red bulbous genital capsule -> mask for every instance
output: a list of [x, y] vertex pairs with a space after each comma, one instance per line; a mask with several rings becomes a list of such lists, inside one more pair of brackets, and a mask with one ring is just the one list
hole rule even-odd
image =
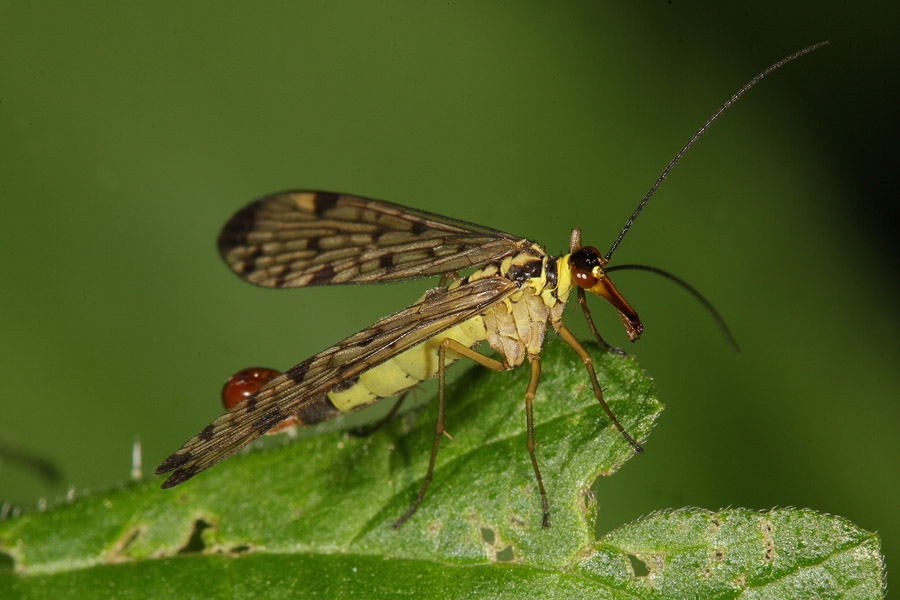
[[[227, 380], [222, 389], [221, 395], [224, 408], [229, 411], [254, 394], [264, 385], [282, 373], [273, 369], [261, 367], [252, 367], [240, 371], [234, 374]], [[291, 416], [285, 419], [269, 430], [266, 434], [274, 434], [288, 432], [300, 424], [296, 417]]]

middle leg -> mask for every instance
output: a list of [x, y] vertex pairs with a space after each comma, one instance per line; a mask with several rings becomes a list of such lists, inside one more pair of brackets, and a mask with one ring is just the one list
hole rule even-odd
[[459, 355], [470, 359], [483, 366], [496, 371], [504, 371], [510, 368], [509, 364], [505, 361], [500, 361], [482, 354], [450, 338], [441, 341], [438, 350], [438, 382], [439, 386], [438, 403], [438, 415], [431, 454], [428, 469], [424, 481], [417, 497], [405, 514], [392, 525], [395, 530], [411, 517], [421, 502], [432, 478], [441, 437], [446, 434], [444, 426], [444, 414], [446, 353], [448, 349]]

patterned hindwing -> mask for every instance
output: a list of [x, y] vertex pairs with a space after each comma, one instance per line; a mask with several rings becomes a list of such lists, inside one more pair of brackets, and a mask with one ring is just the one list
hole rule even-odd
[[156, 474], [175, 471], [161, 486], [167, 488], [179, 484], [231, 455], [293, 413], [304, 404], [320, 399], [323, 394], [369, 369], [461, 322], [468, 320], [508, 297], [518, 289], [515, 283], [501, 277], [490, 277], [461, 285], [455, 289], [437, 288], [432, 290], [419, 302], [380, 321], [290, 369], [267, 383], [252, 396], [212, 422], [157, 467]]
[[382, 201], [324, 192], [294, 191], [268, 196], [255, 201], [237, 212], [224, 227], [218, 239], [218, 248], [224, 260], [242, 278], [251, 283], [266, 287], [294, 287], [332, 284], [386, 282], [444, 274], [498, 261], [531, 243], [526, 240], [489, 228]]

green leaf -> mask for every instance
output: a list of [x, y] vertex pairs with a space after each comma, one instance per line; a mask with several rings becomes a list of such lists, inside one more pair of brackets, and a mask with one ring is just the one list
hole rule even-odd
[[[336, 432], [234, 457], [173, 490], [160, 490], [156, 480], [71, 500], [47, 510], [0, 521], [0, 549], [10, 557], [5, 572], [0, 561], [0, 591], [11, 598], [105, 597], [291, 597], [352, 595], [373, 598], [413, 595], [420, 597], [729, 597], [740, 592], [786, 597], [789, 591], [806, 589], [867, 597], [881, 589], [881, 561], [877, 537], [837, 518], [794, 509], [761, 513], [735, 510], [714, 514], [699, 510], [655, 514], [595, 541], [592, 532], [594, 501], [588, 489], [597, 475], [615, 472], [634, 453], [594, 400], [583, 365], [564, 344], [549, 342], [542, 356], [543, 374], [534, 405], [537, 452], [551, 508], [551, 528], [542, 529], [540, 499], [525, 444], [523, 400], [528, 369], [502, 374], [473, 368], [448, 388], [446, 423], [455, 441], [443, 440], [433, 481], [419, 510], [398, 532], [390, 527], [414, 499], [425, 472], [433, 436], [433, 402], [364, 440]], [[591, 349], [606, 400], [628, 431], [644, 440], [661, 410], [651, 382], [633, 360]]]

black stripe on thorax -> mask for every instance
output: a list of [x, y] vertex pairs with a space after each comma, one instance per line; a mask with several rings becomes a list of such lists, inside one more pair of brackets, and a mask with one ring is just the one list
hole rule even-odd
[[513, 259], [512, 263], [505, 274], [506, 278], [517, 283], [522, 283], [528, 279], [539, 277], [543, 268], [543, 262], [541, 257], [530, 256], [523, 261], [518, 258], [522, 255], [515, 255]]
[[546, 267], [546, 277], [547, 285], [552, 291], [553, 296], [556, 297], [558, 284], [558, 266], [556, 257], [548, 257]]

